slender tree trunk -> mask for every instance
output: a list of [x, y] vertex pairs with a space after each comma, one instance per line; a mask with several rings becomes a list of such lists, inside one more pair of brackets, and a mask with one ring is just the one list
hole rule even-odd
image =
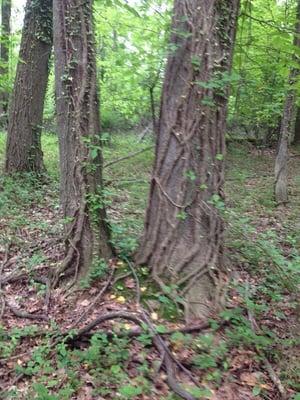
[[215, 282], [217, 278], [217, 270], [223, 266], [223, 224], [218, 208], [222, 206], [224, 173], [223, 157], [225, 144], [225, 127], [229, 77], [228, 72], [231, 66], [239, 0], [175, 0], [171, 44], [173, 50], [169, 56], [165, 78], [156, 146], [156, 157], [152, 180], [144, 234], [137, 256], [137, 263], [151, 266], [154, 278], [162, 285], [177, 285], [185, 301], [187, 319], [206, 316], [212, 306], [211, 301], [215, 296]]
[[298, 105], [296, 113], [296, 117], [294, 133], [293, 144], [297, 145], [300, 144], [300, 108]]
[[7, 173], [18, 172], [33, 172], [39, 174], [44, 172], [43, 157], [41, 147], [41, 133], [42, 127], [44, 102], [47, 86], [49, 68], [49, 59], [51, 54], [52, 44], [52, 0], [28, 0], [26, 5], [24, 25], [22, 35], [21, 46], [14, 87], [12, 101], [10, 106], [5, 169]]
[[106, 215], [102, 193], [102, 162], [99, 108], [97, 90], [95, 48], [92, 18], [92, 0], [54, 0], [54, 39], [58, 129], [60, 141], [61, 201], [64, 216], [70, 221], [66, 227], [67, 236], [66, 245], [66, 258], [56, 274], [56, 279], [67, 270], [75, 270], [75, 277], [85, 275], [93, 263], [97, 262], [100, 258], [109, 259], [113, 253], [109, 241], [110, 237], [106, 219]]
[[[286, 97], [280, 131], [280, 134], [277, 154], [275, 162], [275, 199], [278, 204], [284, 204], [288, 202], [288, 172], [289, 144], [294, 128], [295, 130], [296, 108], [296, 93], [295, 84], [299, 75], [299, 69], [292, 66], [289, 77], [289, 84], [290, 86]], [[297, 2], [296, 21], [294, 41], [294, 46], [300, 47], [300, 0]], [[294, 54], [293, 59], [294, 63], [298, 61], [298, 56]]]
[[[10, 25], [11, 11], [11, 0], [2, 0], [1, 7], [1, 32], [0, 53], [1, 57], [0, 74], [2, 78], [6, 77], [8, 80], [8, 73], [9, 51]], [[0, 93], [0, 125], [6, 127], [7, 123], [7, 112], [9, 97], [9, 93], [8, 89], [4, 87]]]
[[156, 111], [155, 106], [154, 89], [156, 87], [150, 87], [149, 90], [150, 99], [151, 111], [152, 121], [153, 131], [155, 135], [157, 131], [157, 126]]

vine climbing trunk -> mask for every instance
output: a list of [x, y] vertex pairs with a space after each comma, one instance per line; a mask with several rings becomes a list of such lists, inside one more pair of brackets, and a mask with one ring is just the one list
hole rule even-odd
[[11, 30], [10, 28], [11, 10], [11, 0], [2, 0], [1, 7], [1, 31], [0, 54], [1, 59], [0, 70], [0, 74], [3, 80], [3, 82], [0, 93], [0, 125], [6, 128], [7, 122], [7, 113], [9, 97], [9, 88], [3, 83], [8, 81], [8, 73], [9, 51], [9, 42]]
[[[274, 188], [276, 204], [284, 204], [288, 202], [288, 170], [289, 148], [289, 144], [295, 127], [297, 106], [296, 108], [296, 89], [295, 85], [299, 77], [299, 67], [292, 67], [289, 76], [289, 87], [285, 101], [283, 114], [281, 124], [278, 148], [275, 163], [275, 183]], [[300, 48], [300, 0], [297, 1], [296, 20], [294, 40], [294, 46]], [[296, 66], [299, 61], [299, 57], [295, 52], [292, 58]]]
[[95, 48], [92, 18], [92, 0], [54, 0], [54, 42], [57, 108], [57, 116], [60, 152], [61, 188], [61, 202], [64, 215], [67, 220], [66, 227], [66, 258], [56, 273], [54, 280], [58, 280], [61, 275], [70, 271], [75, 274], [75, 278], [87, 274], [91, 266], [101, 259], [109, 259], [113, 253], [110, 243], [110, 237], [106, 219], [106, 214], [102, 192], [102, 162], [99, 107], [97, 91]]
[[22, 35], [20, 51], [12, 99], [9, 112], [9, 117], [5, 169], [7, 173], [18, 172], [32, 172], [39, 174], [44, 172], [43, 156], [41, 146], [41, 135], [43, 116], [44, 101], [47, 87], [49, 68], [49, 62], [52, 46], [52, 0], [28, 0], [26, 6], [24, 24]]
[[137, 263], [150, 266], [155, 279], [164, 289], [169, 286], [168, 292], [177, 289], [184, 300], [187, 320], [207, 316], [216, 297], [216, 283], [223, 264], [223, 222], [218, 210], [223, 204], [224, 161], [225, 133], [226, 114], [233, 48], [239, 4], [239, 0], [175, 0], [171, 43], [163, 90], [156, 148], [156, 155], [144, 232], [136, 258]]

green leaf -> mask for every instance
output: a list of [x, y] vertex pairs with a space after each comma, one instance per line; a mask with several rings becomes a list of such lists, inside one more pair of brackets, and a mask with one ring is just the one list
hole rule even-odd
[[258, 396], [261, 392], [261, 388], [259, 386], [255, 386], [252, 391], [252, 393], [254, 396]]
[[131, 385], [127, 385], [125, 386], [124, 386], [119, 389], [119, 393], [124, 396], [130, 399], [138, 395], [142, 394], [142, 388], [133, 386]]
[[113, 375], [114, 373], [114, 375], [120, 373], [121, 371], [121, 367], [118, 365], [112, 365], [110, 369]]
[[208, 399], [212, 396], [212, 392], [208, 389], [203, 389], [195, 387], [190, 389], [189, 390], [189, 391], [195, 398], [200, 399]]
[[96, 148], [92, 148], [90, 152], [90, 153], [92, 160], [95, 160], [97, 158], [98, 154], [98, 149]]
[[163, 333], [167, 332], [167, 328], [163, 325], [159, 325], [156, 327], [156, 331], [159, 333]]

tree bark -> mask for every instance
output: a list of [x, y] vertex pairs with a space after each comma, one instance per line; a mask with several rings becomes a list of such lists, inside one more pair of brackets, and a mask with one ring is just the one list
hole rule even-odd
[[[8, 76], [9, 49], [9, 40], [11, 31], [10, 27], [11, 9], [11, 0], [2, 0], [1, 7], [1, 32], [0, 53], [1, 59], [0, 74], [2, 78], [7, 80]], [[0, 95], [0, 125], [6, 128], [7, 124], [7, 112], [9, 97], [9, 93], [8, 89], [4, 86], [1, 90]]]
[[293, 144], [295, 145], [299, 145], [300, 143], [300, 108], [298, 105], [296, 113], [296, 117], [294, 133]]
[[207, 316], [216, 294], [215, 283], [218, 276], [218, 269], [223, 266], [223, 223], [219, 211], [222, 206], [224, 173], [225, 129], [228, 97], [229, 71], [231, 67], [233, 48], [239, 4], [239, 0], [175, 0], [170, 51], [165, 77], [156, 145], [156, 156], [152, 180], [144, 233], [136, 259], [137, 263], [151, 266], [153, 277], [163, 286], [175, 284], [184, 300], [187, 320]]
[[56, 279], [67, 270], [74, 270], [76, 278], [87, 274], [91, 266], [102, 258], [107, 260], [113, 255], [107, 223], [103, 197], [102, 168], [102, 161], [99, 108], [97, 88], [95, 49], [92, 16], [92, 0], [54, 0], [54, 40], [58, 130], [59, 135], [61, 182], [61, 202], [64, 215], [68, 222], [66, 226], [67, 237], [66, 242], [66, 257], [56, 274]]
[[[277, 153], [274, 170], [275, 174], [275, 183], [274, 188], [276, 204], [284, 204], [288, 202], [288, 169], [289, 149], [289, 145], [294, 128], [295, 130], [296, 108], [296, 93], [295, 84], [298, 78], [299, 74], [298, 68], [292, 67], [290, 71], [289, 80], [289, 89], [285, 101], [283, 115], [281, 123], [280, 134]], [[294, 46], [300, 47], [300, 0], [297, 1], [296, 20], [294, 42]], [[293, 62], [297, 63], [299, 57], [294, 52]]]
[[49, 68], [49, 59], [51, 54], [52, 44], [52, 0], [28, 0], [26, 6], [24, 24], [19, 57], [11, 105], [10, 104], [6, 157], [5, 169], [7, 173], [18, 172], [33, 172], [37, 174], [44, 172], [43, 156], [41, 146], [41, 135], [43, 116], [44, 101], [47, 87]]

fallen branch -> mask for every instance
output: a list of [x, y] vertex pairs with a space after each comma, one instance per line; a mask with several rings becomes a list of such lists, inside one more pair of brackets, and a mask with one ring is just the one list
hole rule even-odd
[[[77, 340], [89, 332], [94, 328], [101, 323], [106, 321], [120, 318], [123, 319], [128, 320], [140, 326], [146, 324], [153, 335], [152, 340], [154, 345], [160, 354], [164, 356], [161, 363], [165, 366], [167, 373], [167, 378], [168, 384], [171, 390], [179, 396], [185, 400], [196, 400], [193, 396], [181, 387], [178, 383], [175, 377], [175, 371], [172, 353], [167, 346], [155, 329], [149, 322], [148, 318], [147, 318], [139, 313], [135, 313], [123, 311], [115, 311], [101, 316], [97, 318], [86, 326], [82, 328], [76, 333], [71, 337], [67, 337], [66, 343], [71, 343]], [[64, 337], [65, 337], [69, 334], [65, 332]]]
[[10, 310], [16, 317], [34, 320], [38, 319], [39, 320], [43, 320], [47, 321], [49, 320], [48, 316], [47, 316], [43, 314], [37, 314], [29, 313], [25, 311], [20, 310], [20, 309], [13, 306], [9, 303], [6, 300], [5, 303]]
[[132, 153], [129, 154], [129, 155], [113, 160], [112, 161], [107, 163], [103, 165], [103, 168], [106, 168], [110, 166], [120, 162], [136, 156], [140, 154], [149, 150], [153, 149], [153, 146], [149, 146], [145, 148], [136, 152]]

